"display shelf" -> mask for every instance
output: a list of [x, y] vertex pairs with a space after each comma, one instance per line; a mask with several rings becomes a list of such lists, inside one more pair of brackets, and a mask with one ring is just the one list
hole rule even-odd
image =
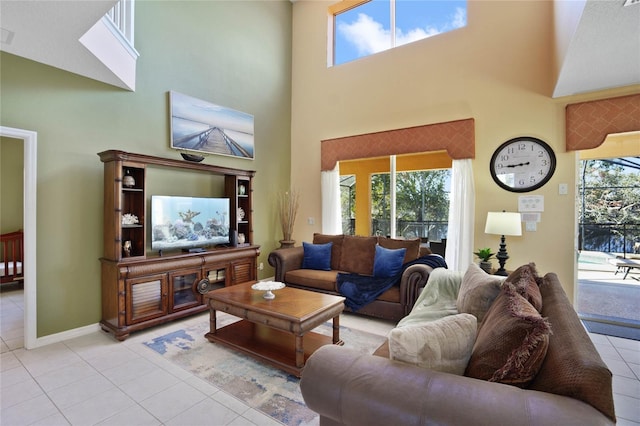
[[[253, 195], [252, 178], [247, 176], [239, 176], [227, 175], [225, 178], [225, 190], [226, 196], [230, 198], [231, 202], [230, 209], [230, 227], [235, 230], [239, 234], [244, 234], [245, 238], [245, 243], [253, 244], [253, 210], [252, 201]], [[238, 213], [238, 209], [242, 209], [245, 215], [242, 219]]]
[[[229, 198], [231, 207], [230, 228], [245, 234], [247, 243], [252, 242], [252, 180], [255, 172], [113, 150], [98, 153], [104, 165], [104, 189], [103, 256], [100, 260], [102, 273], [102, 328], [113, 333], [118, 340], [123, 340], [132, 332], [206, 310], [198, 284], [205, 278], [209, 278], [212, 289], [257, 279], [257, 258], [260, 252], [258, 246], [247, 244], [242, 247], [205, 250], [199, 253], [168, 253], [150, 252], [146, 241], [147, 235], [146, 209], [150, 199], [146, 183], [148, 167], [173, 168], [203, 172], [225, 177], [224, 196]], [[138, 224], [122, 224], [124, 214], [134, 214], [138, 219]], [[237, 207], [245, 210], [245, 218], [241, 221], [237, 220]]]

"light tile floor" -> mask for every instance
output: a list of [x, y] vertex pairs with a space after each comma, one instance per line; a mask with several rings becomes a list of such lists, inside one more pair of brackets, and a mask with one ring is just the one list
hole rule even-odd
[[[2, 352], [0, 362], [0, 426], [32, 425], [276, 425], [281, 424], [230, 395], [171, 363], [156, 353], [144, 347], [141, 343], [150, 339], [198, 322], [208, 322], [208, 313], [202, 314], [133, 334], [125, 342], [118, 342], [108, 334], [100, 332], [27, 351], [16, 340], [22, 332], [16, 329], [19, 321], [10, 317], [10, 313], [22, 315], [22, 305], [19, 296], [21, 292], [0, 293]], [[346, 314], [341, 324], [384, 336], [394, 324]]]
[[[144, 347], [141, 342], [196, 322], [208, 321], [207, 313], [134, 334], [124, 342], [117, 342], [110, 335], [100, 332], [31, 350], [25, 350], [15, 341], [21, 339], [21, 331], [17, 330], [18, 320], [11, 319], [10, 313], [22, 310], [21, 291], [0, 293], [0, 336], [2, 340], [2, 352], [0, 362], [0, 424], [4, 426], [38, 425], [275, 425], [279, 423], [219, 389], [203, 381]], [[614, 375], [614, 398], [619, 425], [640, 425], [640, 342], [595, 334], [590, 334], [591, 338]], [[346, 314], [340, 319], [343, 325], [377, 334], [384, 335], [393, 327], [392, 323]]]
[[3, 353], [7, 351], [22, 348], [24, 344], [24, 298], [22, 289], [6, 291], [0, 292], [0, 352]]

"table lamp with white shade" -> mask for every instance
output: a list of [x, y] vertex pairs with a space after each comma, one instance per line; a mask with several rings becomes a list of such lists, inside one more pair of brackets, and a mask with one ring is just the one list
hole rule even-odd
[[496, 257], [499, 261], [500, 267], [494, 274], [497, 275], [507, 276], [508, 274], [504, 267], [506, 261], [509, 257], [506, 249], [505, 236], [521, 236], [522, 234], [521, 214], [514, 212], [488, 212], [485, 229], [485, 233], [490, 234], [501, 235], [500, 247]]

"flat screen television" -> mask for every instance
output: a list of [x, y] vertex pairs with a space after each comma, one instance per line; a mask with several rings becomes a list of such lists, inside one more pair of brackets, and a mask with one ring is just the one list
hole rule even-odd
[[164, 250], [181, 249], [212, 246], [222, 244], [229, 244], [230, 240], [229, 220], [230, 198], [207, 198], [155, 195], [151, 197], [151, 250]]

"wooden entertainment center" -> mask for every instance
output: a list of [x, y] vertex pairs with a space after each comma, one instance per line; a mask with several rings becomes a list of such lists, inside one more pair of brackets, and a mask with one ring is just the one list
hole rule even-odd
[[[260, 252], [259, 246], [253, 245], [252, 185], [255, 172], [113, 150], [98, 153], [104, 165], [104, 243], [101, 261], [102, 289], [102, 319], [100, 323], [103, 330], [112, 332], [117, 340], [125, 340], [132, 332], [207, 310], [203, 295], [213, 289], [257, 280], [257, 258]], [[201, 252], [148, 253], [146, 241], [149, 230], [146, 212], [149, 195], [146, 190], [146, 170], [150, 166], [185, 169], [224, 177], [224, 196], [230, 199], [229, 228], [245, 235], [245, 244], [220, 248], [208, 249]], [[124, 214], [135, 215], [138, 219], [137, 223], [123, 224]], [[238, 213], [241, 208], [245, 215]]]

